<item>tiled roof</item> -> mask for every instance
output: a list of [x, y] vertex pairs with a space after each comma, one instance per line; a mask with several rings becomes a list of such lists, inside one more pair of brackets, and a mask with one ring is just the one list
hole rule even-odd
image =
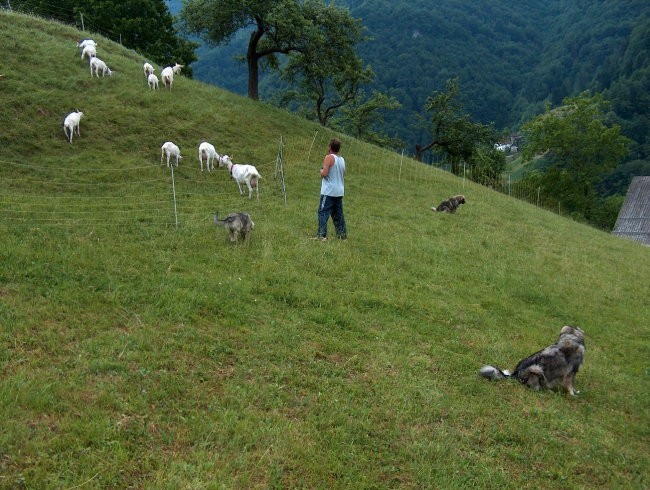
[[650, 176], [642, 176], [640, 177], [634, 177], [628, 190], [625, 201], [620, 211], [612, 233], [616, 235], [640, 242], [646, 245], [650, 246]]

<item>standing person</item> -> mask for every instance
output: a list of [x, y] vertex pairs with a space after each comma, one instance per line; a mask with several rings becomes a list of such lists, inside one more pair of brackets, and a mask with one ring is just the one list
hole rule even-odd
[[331, 216], [335, 229], [337, 238], [347, 239], [347, 232], [344, 215], [343, 206], [345, 163], [344, 158], [339, 155], [341, 144], [339, 140], [332, 138], [329, 144], [328, 153], [323, 160], [323, 166], [320, 170], [321, 179], [321, 191], [320, 202], [318, 210], [318, 232], [315, 239], [326, 240], [327, 234], [327, 227], [328, 221]]

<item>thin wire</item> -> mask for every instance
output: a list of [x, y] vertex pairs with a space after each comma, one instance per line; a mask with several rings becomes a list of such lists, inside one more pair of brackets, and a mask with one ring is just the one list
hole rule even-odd
[[[150, 164], [146, 165], [126, 168], [104, 167], [88, 167], [78, 170], [85, 172], [110, 172], [114, 171], [119, 172], [123, 172], [138, 171], [144, 169], [154, 168], [157, 164]], [[46, 166], [15, 162], [4, 160], [0, 160], [0, 163], [6, 166], [12, 165], [10, 166], [43, 170], [60, 170], [60, 167], [56, 166]], [[67, 171], [76, 169], [66, 169]]]

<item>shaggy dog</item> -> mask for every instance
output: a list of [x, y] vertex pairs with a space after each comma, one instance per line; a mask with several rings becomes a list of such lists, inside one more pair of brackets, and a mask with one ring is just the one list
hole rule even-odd
[[254, 229], [254, 224], [249, 214], [244, 212], [230, 213], [223, 219], [218, 219], [218, 212], [216, 212], [214, 218], [214, 222], [216, 225], [223, 226], [228, 230], [231, 243], [236, 243], [240, 234], [245, 241], [247, 241], [251, 230]]
[[432, 211], [440, 211], [438, 212], [446, 211], [454, 214], [461, 204], [464, 204], [466, 201], [464, 195], [457, 195], [448, 198], [448, 199], [443, 201], [436, 207], [431, 207]]
[[522, 383], [536, 390], [544, 387], [551, 389], [561, 386], [572, 396], [578, 394], [573, 385], [575, 377], [582, 364], [585, 351], [585, 336], [584, 331], [577, 327], [565, 326], [561, 329], [559, 338], [555, 343], [536, 353], [520, 361], [515, 368], [513, 374], [492, 366], [483, 366], [480, 371], [481, 376], [491, 380], [499, 380], [514, 376]]

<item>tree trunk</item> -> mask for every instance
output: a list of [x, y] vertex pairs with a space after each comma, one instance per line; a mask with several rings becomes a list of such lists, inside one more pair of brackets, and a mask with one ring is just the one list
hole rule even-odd
[[415, 157], [416, 161], [421, 162], [423, 153], [428, 150], [436, 144], [437, 144], [437, 141], [434, 141], [429, 144], [422, 146], [418, 144], [415, 145]]
[[259, 82], [259, 61], [260, 57], [257, 52], [258, 44], [263, 34], [263, 30], [260, 28], [251, 33], [248, 45], [247, 53], [248, 75], [248, 97], [254, 100], [259, 100], [259, 94], [258, 90]]
[[248, 66], [248, 97], [254, 100], [259, 100], [258, 86], [259, 80], [259, 69], [257, 56], [253, 55], [253, 56], [247, 58]]

